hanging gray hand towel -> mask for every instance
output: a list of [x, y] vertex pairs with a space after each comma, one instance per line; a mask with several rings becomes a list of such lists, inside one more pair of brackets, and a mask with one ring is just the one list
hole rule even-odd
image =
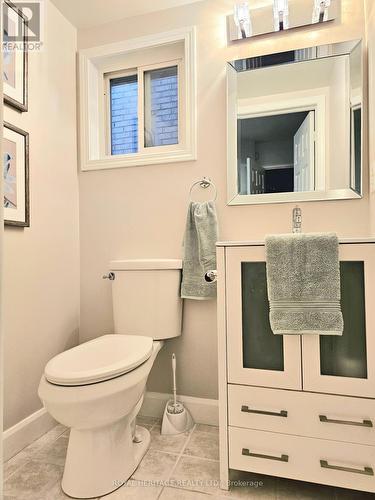
[[271, 235], [266, 237], [266, 262], [268, 295], [270, 307], [270, 320], [271, 328], [274, 334], [306, 334], [329, 335], [343, 335], [343, 320], [340, 301], [341, 295], [340, 284], [339, 245], [337, 236], [332, 233], [322, 234], [297, 234]]
[[183, 277], [182, 276], [181, 298], [201, 300], [216, 298], [216, 283], [207, 283], [205, 280], [205, 272], [216, 269], [216, 244], [218, 233], [217, 218], [215, 205], [213, 201], [200, 203], [198, 202], [190, 202], [188, 210], [184, 240]]

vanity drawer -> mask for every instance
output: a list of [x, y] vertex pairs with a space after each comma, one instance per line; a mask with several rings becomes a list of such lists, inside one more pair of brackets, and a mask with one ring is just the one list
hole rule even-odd
[[233, 469], [283, 477], [317, 483], [361, 490], [375, 492], [375, 447], [369, 446], [288, 435], [262, 431], [229, 427], [229, 467]]
[[228, 401], [229, 425], [234, 426], [297, 435], [369, 445], [375, 445], [375, 400], [293, 391], [271, 389], [236, 385], [228, 385]]

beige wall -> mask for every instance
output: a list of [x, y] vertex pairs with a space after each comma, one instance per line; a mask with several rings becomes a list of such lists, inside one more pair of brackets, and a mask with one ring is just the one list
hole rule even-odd
[[76, 31], [48, 0], [46, 22], [47, 28], [45, 49], [39, 53], [29, 53], [29, 112], [21, 114], [6, 107], [4, 112], [6, 120], [30, 133], [30, 171], [31, 227], [23, 229], [6, 227], [5, 232], [4, 284], [5, 398], [5, 429], [42, 407], [37, 394], [38, 384], [46, 362], [53, 356], [78, 342], [79, 310], [79, 245], [78, 222], [78, 192], [76, 150], [76, 98], [75, 75]]
[[[221, 239], [262, 239], [266, 233], [290, 231], [292, 204], [232, 207], [226, 206], [226, 101], [225, 64], [227, 60], [281, 50], [362, 37], [364, 33], [364, 16], [362, 0], [342, 0], [342, 23], [335, 22], [322, 26], [264, 37], [227, 47], [225, 30], [226, 22], [225, 16], [233, 7], [233, 1], [210, 0], [137, 18], [120, 21], [100, 27], [79, 32], [78, 43], [81, 48], [99, 45], [188, 25], [197, 25], [198, 90], [198, 160], [193, 162], [88, 172], [80, 173], [81, 271], [81, 341], [112, 331], [112, 319], [110, 283], [101, 279], [101, 275], [107, 270], [110, 259], [180, 256], [189, 189], [192, 182], [204, 176], [210, 176], [217, 185], [219, 193], [218, 204]], [[170, 390], [168, 353], [175, 351], [178, 358], [179, 391], [183, 394], [201, 397], [217, 398], [216, 310], [214, 302], [185, 301], [184, 330], [181, 339], [170, 342], [159, 356], [149, 380], [148, 390], [165, 392]], [[369, 200], [366, 195], [363, 200], [305, 203], [301, 205], [303, 212], [303, 228], [307, 231], [337, 231], [340, 236], [364, 236], [370, 233]]]

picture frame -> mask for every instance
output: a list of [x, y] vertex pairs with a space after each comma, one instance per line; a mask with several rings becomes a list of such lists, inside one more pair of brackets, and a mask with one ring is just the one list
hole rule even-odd
[[29, 184], [29, 134], [23, 130], [4, 121], [3, 134], [3, 165], [4, 187], [4, 224], [9, 226], [30, 227]]
[[[27, 47], [28, 25], [28, 20], [18, 7], [9, 0], [4, 0], [2, 7], [3, 21], [3, 81], [4, 103], [21, 112], [28, 112], [28, 52]], [[20, 42], [12, 43], [20, 37], [23, 41], [23, 46], [21, 49]], [[16, 47], [7, 49], [6, 42]], [[17, 33], [22, 30], [20, 35]]]

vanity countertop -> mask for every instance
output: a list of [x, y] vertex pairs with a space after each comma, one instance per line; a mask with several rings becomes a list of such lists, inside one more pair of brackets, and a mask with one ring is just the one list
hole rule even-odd
[[[216, 247], [228, 247], [249, 246], [264, 246], [265, 243], [264, 240], [246, 240], [244, 241], [220, 241], [216, 243]], [[360, 244], [358, 243], [366, 244], [368, 243], [375, 244], [375, 237], [356, 237], [354, 238], [339, 238], [340, 244]]]

